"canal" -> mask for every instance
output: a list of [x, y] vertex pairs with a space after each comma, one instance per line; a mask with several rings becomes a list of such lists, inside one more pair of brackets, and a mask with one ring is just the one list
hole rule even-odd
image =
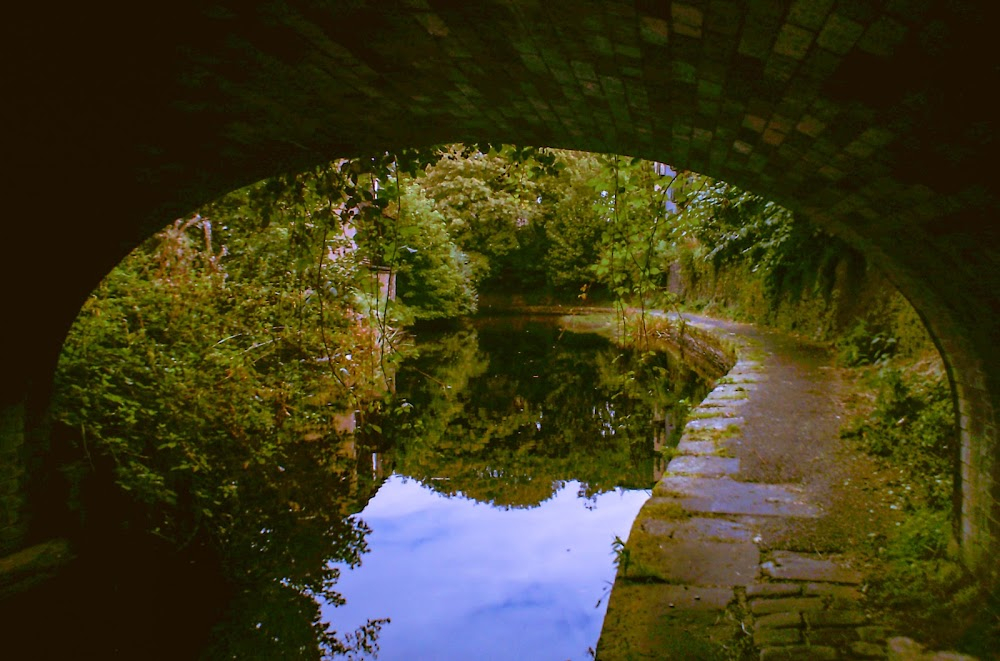
[[625, 540], [634, 518], [663, 468], [659, 448], [676, 440], [670, 438], [689, 401], [699, 402], [705, 387], [698, 376], [662, 353], [623, 351], [599, 335], [565, 331], [557, 317], [500, 317], [478, 320], [452, 332], [417, 334], [417, 357], [402, 365], [396, 381], [396, 402], [408, 412], [390, 433], [393, 470], [360, 515], [371, 529], [361, 566], [342, 573], [337, 587], [347, 604], [322, 610], [341, 630], [359, 626], [372, 616], [387, 618], [378, 638], [382, 659], [585, 659], [596, 646], [615, 572], [614, 540]]
[[703, 377], [663, 352], [623, 350], [600, 334], [571, 331], [559, 316], [502, 316], [469, 320], [446, 330], [418, 329], [404, 360], [394, 368], [380, 414], [343, 421], [339, 433], [309, 435], [269, 462], [219, 465], [240, 489], [235, 505], [215, 513], [217, 535], [165, 541], [141, 531], [142, 510], [110, 480], [80, 482], [78, 559], [47, 585], [4, 601], [0, 615], [8, 650], [30, 650], [31, 657], [265, 659], [363, 658], [378, 650], [380, 659], [586, 659], [596, 647], [615, 570], [615, 543], [626, 538], [633, 519], [666, 465], [661, 449], [674, 443], [686, 411], [706, 394]]

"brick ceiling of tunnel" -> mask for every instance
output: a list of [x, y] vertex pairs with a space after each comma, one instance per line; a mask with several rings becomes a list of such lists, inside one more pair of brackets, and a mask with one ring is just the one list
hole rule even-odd
[[691, 0], [667, 2], [500, 0], [468, 2], [425, 0], [323, 2], [316, 0], [195, 3], [180, 1], [156, 7], [69, 7], [9, 36], [26, 61], [48, 59], [44, 66], [10, 71], [25, 78], [31, 113], [39, 140], [76, 145], [85, 167], [106, 169], [108, 178], [129, 180], [136, 213], [157, 214], [159, 224], [242, 184], [333, 158], [452, 141], [507, 142], [644, 156], [724, 179], [770, 196], [875, 252], [893, 250], [894, 238], [907, 233], [912, 247], [898, 256], [904, 260], [941, 236], [951, 237], [942, 264], [972, 274], [1000, 266], [996, 237], [980, 220], [996, 215], [998, 196], [992, 165], [997, 109], [998, 63], [986, 3], [921, 0], [824, 0], [769, 1]]
[[[217, 3], [196, 9], [165, 5], [157, 18], [146, 17], [137, 29], [96, 45], [104, 60], [100, 76], [117, 102], [93, 104], [97, 124], [136, 132], [135, 158], [153, 184], [186, 166], [192, 154], [244, 162], [261, 159], [292, 163], [395, 147], [461, 140], [507, 141], [656, 157], [817, 206], [831, 206], [847, 193], [896, 198], [896, 208], [922, 204], [935, 192], [962, 195], [961, 203], [995, 206], [991, 179], [979, 170], [994, 133], [996, 60], [976, 5], [938, 4], [922, 0], [761, 2], [441, 2], [410, 0], [384, 3], [349, 2]], [[80, 80], [99, 85], [92, 70]]]

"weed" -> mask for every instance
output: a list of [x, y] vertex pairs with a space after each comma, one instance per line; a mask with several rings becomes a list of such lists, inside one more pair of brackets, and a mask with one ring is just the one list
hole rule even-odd
[[948, 555], [952, 517], [951, 489], [958, 439], [951, 393], [943, 377], [926, 379], [883, 366], [875, 374], [874, 385], [877, 391], [873, 411], [855, 420], [841, 432], [844, 437], [855, 439], [863, 450], [902, 470], [905, 519], [888, 541], [882, 554], [882, 568], [873, 578], [870, 594], [874, 605], [898, 620], [901, 630], [921, 633], [922, 642], [931, 647], [956, 649], [988, 659], [1000, 646], [1000, 590], [990, 590]]
[[890, 540], [885, 551], [885, 563], [881, 572], [874, 577], [870, 593], [873, 604], [898, 618], [906, 631], [921, 632], [924, 644], [938, 648], [954, 648], [986, 658], [995, 651], [1000, 640], [1000, 591], [987, 589], [957, 562], [947, 557], [946, 553], [950, 532], [950, 517], [947, 511], [921, 510], [910, 516]]
[[726, 445], [719, 445], [715, 453], [717, 456], [727, 458], [735, 458], [736, 456], [735, 452], [730, 446]]
[[741, 429], [739, 425], [732, 424], [720, 429], [707, 428], [690, 430], [686, 430], [685, 435], [690, 440], [706, 440], [719, 442], [738, 437], [741, 433]]
[[676, 446], [664, 446], [658, 450], [660, 456], [664, 462], [668, 462], [672, 459], [680, 454]]
[[623, 577], [627, 576], [629, 567], [631, 563], [631, 552], [624, 541], [620, 537], [616, 535], [611, 545], [612, 551], [614, 558], [614, 565]]
[[897, 369], [884, 368], [878, 372], [876, 380], [877, 395], [874, 409], [869, 415], [861, 417], [842, 430], [842, 436], [856, 439], [864, 450], [870, 454], [890, 459], [905, 469], [908, 475], [908, 480], [915, 488], [910, 491], [911, 508], [927, 506], [936, 509], [947, 509], [951, 506], [952, 476], [958, 440], [951, 393], [943, 378], [916, 384]]
[[870, 329], [866, 321], [862, 319], [857, 322], [842, 336], [838, 340], [836, 344], [838, 352], [838, 362], [845, 366], [873, 365], [883, 363], [893, 356], [896, 352], [897, 342], [896, 338], [889, 336], [887, 332]]

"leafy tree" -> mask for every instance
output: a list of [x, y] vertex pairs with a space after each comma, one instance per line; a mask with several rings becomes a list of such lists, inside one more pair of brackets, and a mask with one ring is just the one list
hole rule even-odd
[[427, 195], [434, 200], [436, 208], [446, 220], [450, 236], [469, 257], [477, 286], [487, 280], [500, 278], [507, 264], [507, 258], [518, 249], [518, 229], [532, 221], [533, 208], [524, 202], [530, 191], [521, 190], [522, 180], [514, 176], [512, 164], [500, 155], [451, 147], [420, 181]]
[[590, 182], [597, 177], [601, 167], [598, 158], [592, 155], [578, 152], [557, 152], [559, 159], [566, 164], [558, 175], [545, 177], [540, 184], [546, 243], [546, 249], [543, 259], [548, 284], [556, 288], [578, 289], [591, 283], [594, 278], [593, 267], [599, 259], [599, 248], [606, 221], [597, 203], [599, 198]]
[[472, 281], [472, 271], [467, 257], [452, 240], [447, 231], [445, 218], [434, 207], [419, 186], [412, 184], [407, 187], [402, 200], [402, 220], [399, 232], [398, 264], [397, 268], [398, 280], [397, 290], [400, 301], [419, 319], [453, 318], [473, 313], [476, 309], [477, 297]]

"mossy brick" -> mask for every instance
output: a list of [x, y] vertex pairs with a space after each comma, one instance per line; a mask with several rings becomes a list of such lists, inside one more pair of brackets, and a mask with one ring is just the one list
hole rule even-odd
[[800, 612], [781, 612], [779, 613], [767, 614], [755, 619], [754, 623], [755, 629], [797, 627], [801, 626], [803, 622]]
[[786, 56], [795, 60], [800, 60], [804, 58], [813, 42], [815, 35], [809, 31], [791, 24], [784, 24], [781, 29], [773, 48], [775, 53]]
[[812, 30], [817, 30], [822, 27], [827, 16], [834, 4], [834, 0], [795, 0], [792, 5], [789, 11], [788, 20], [794, 24]]
[[811, 629], [818, 629], [830, 627], [852, 627], [862, 625], [867, 623], [867, 619], [863, 611], [852, 609], [846, 609], [842, 610], [828, 610], [804, 613], [804, 616]]
[[791, 646], [769, 647], [761, 650], [760, 661], [802, 661], [806, 659], [813, 661], [832, 661], [838, 658], [837, 650], [831, 647], [804, 645], [795, 645]]
[[[851, 627], [826, 627], [822, 628], [810, 627], [807, 632], [807, 638], [810, 643], [816, 645], [826, 645], [838, 647], [844, 647], [853, 642], [859, 640], [859, 636], [855, 628]], [[805, 620], [809, 621], [808, 616]]]
[[708, 10], [704, 18], [704, 27], [707, 31], [729, 36], [733, 36], [738, 33], [740, 26], [741, 11], [738, 4], [729, 0], [712, 0], [709, 4]]
[[798, 595], [802, 593], [802, 586], [798, 583], [756, 583], [746, 587], [746, 596], [751, 599], [755, 597], [776, 597]]
[[802, 629], [794, 628], [764, 628], [753, 631], [753, 642], [757, 647], [761, 647], [785, 645], [794, 645], [804, 642]]
[[847, 602], [859, 602], [864, 599], [864, 595], [857, 587], [846, 585], [838, 585], [826, 583], [807, 583], [802, 590], [805, 595], [826, 597], [832, 600]]
[[791, 612], [797, 612], [801, 613], [820, 610], [824, 607], [823, 599], [816, 597], [785, 597], [783, 598], [759, 598], [750, 600], [750, 610], [755, 615], [763, 615], [772, 613]]
[[858, 641], [850, 644], [848, 649], [853, 658], [860, 659], [886, 659], [888, 655], [887, 650], [885, 645], [862, 641]]
[[668, 22], [664, 19], [651, 16], [643, 16], [640, 20], [640, 35], [643, 40], [652, 44], [663, 45], [667, 45], [670, 32]]

